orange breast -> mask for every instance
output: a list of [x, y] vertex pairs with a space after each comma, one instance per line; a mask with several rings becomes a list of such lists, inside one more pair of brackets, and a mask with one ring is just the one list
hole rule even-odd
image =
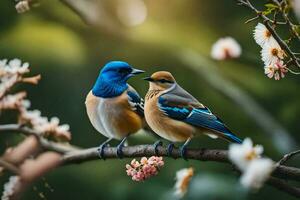
[[[143, 122], [142, 118], [134, 111], [133, 111], [128, 102], [126, 91], [120, 96], [112, 99], [109, 103], [111, 107], [111, 123], [115, 130], [117, 138], [122, 138], [129, 134], [132, 134], [136, 132], [140, 129], [142, 128]], [[112, 111], [114, 110], [119, 110], [117, 111]]]
[[134, 111], [133, 111], [128, 102], [126, 91], [121, 95], [117, 97], [111, 98], [102, 98], [96, 97], [90, 92], [86, 100], [86, 106], [88, 115], [91, 122], [94, 127], [101, 133], [107, 137], [111, 137], [117, 139], [121, 139], [128, 135], [136, 132], [143, 127], [143, 119]]

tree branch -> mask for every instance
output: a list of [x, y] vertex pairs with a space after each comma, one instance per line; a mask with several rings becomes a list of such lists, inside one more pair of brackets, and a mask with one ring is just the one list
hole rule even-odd
[[42, 147], [45, 149], [53, 151], [60, 153], [64, 153], [75, 150], [78, 150], [78, 148], [70, 145], [67, 143], [59, 143], [47, 140], [46, 138], [42, 137], [42, 133], [40, 133], [33, 129], [29, 128], [25, 126], [22, 126], [18, 124], [7, 124], [3, 125], [0, 125], [0, 132], [5, 132], [9, 131], [18, 132], [22, 133], [26, 135], [33, 135], [38, 138], [39, 141]]
[[277, 178], [271, 177], [270, 177], [268, 181], [266, 182], [270, 185], [278, 189], [296, 197], [300, 197], [300, 190], [299, 188], [288, 185], [287, 182], [284, 181]]
[[[63, 154], [62, 161], [62, 165], [66, 165], [85, 162], [99, 159], [98, 154], [98, 147], [90, 148], [81, 150], [77, 148], [70, 145], [65, 145], [55, 142], [49, 141], [41, 136], [41, 134], [27, 127], [23, 127], [19, 125], [15, 124], [8, 124], [6, 125], [0, 125], [0, 132], [6, 131], [10, 131], [21, 132], [27, 135], [33, 135], [39, 138], [39, 142], [44, 149], [54, 151]], [[300, 197], [299, 189], [293, 187], [284, 182], [277, 178], [291, 179], [292, 180], [300, 181], [300, 169], [279, 165], [278, 164], [272, 175], [279, 178], [271, 177], [268, 181], [269, 184], [294, 196]], [[154, 145], [136, 145], [138, 146], [124, 147], [123, 150], [124, 157], [128, 158], [158, 156], [171, 157], [175, 159], [180, 157], [180, 151], [176, 148], [173, 150], [171, 155], [168, 155], [166, 148], [160, 146], [157, 150], [158, 150], [157, 155], [153, 146]], [[196, 160], [205, 161], [212, 161], [224, 163], [231, 163], [228, 159], [228, 152], [225, 150], [213, 150], [207, 149], [201, 148], [203, 149], [191, 149], [187, 150], [186, 155], [187, 158]], [[107, 147], [104, 151], [104, 157], [108, 159], [109, 158], [118, 158], [116, 153], [118, 149], [115, 147]], [[3, 167], [7, 167], [6, 163], [0, 163]]]
[[[169, 157], [176, 158], [174, 159], [180, 158], [180, 153], [179, 149], [175, 148], [170, 156], [169, 154], [168, 156], [167, 149], [162, 147], [158, 147], [158, 154], [156, 154], [153, 145], [136, 145], [138, 146], [124, 147], [123, 150], [124, 157], [129, 158], [157, 156]], [[228, 154], [226, 150], [220, 150], [198, 149], [188, 149], [185, 156], [189, 159], [204, 161], [212, 161], [224, 163], [231, 163], [228, 159]], [[64, 165], [77, 164], [88, 161], [95, 160], [99, 159], [97, 147], [87, 149], [70, 152], [63, 156], [62, 161]], [[287, 167], [278, 165], [274, 172], [273, 171], [273, 176], [300, 181], [300, 170], [296, 168]], [[270, 177], [267, 183], [278, 189], [300, 198], [300, 189], [289, 185], [286, 182], [274, 177]], [[113, 147], [107, 147], [104, 151], [104, 158], [118, 158], [116, 154], [117, 148]]]
[[[27, 135], [34, 135], [38, 137], [42, 147], [47, 150], [54, 151], [60, 153], [64, 155], [62, 159], [63, 165], [85, 162], [91, 160], [95, 160], [99, 159], [98, 154], [97, 147], [90, 148], [86, 149], [80, 149], [69, 144], [63, 144], [55, 142], [49, 141], [33, 130], [27, 127], [23, 127], [16, 124], [8, 124], [6, 125], [0, 125], [0, 132], [9, 131], [19, 132], [23, 133]], [[227, 150], [207, 149], [201, 148], [203, 149], [191, 149], [187, 150], [187, 158], [196, 160], [205, 161], [212, 161], [225, 163], [229, 163]], [[152, 156], [156, 155], [153, 145], [136, 145], [138, 146], [123, 147], [124, 157], [131, 158], [135, 157]], [[282, 178], [300, 181], [300, 169], [281, 165], [277, 165], [276, 169], [274, 171], [273, 175], [277, 177]], [[175, 158], [180, 158], [180, 153], [178, 149], [174, 149], [171, 156], [168, 155], [166, 149], [162, 147], [158, 147], [158, 156], [170, 157]], [[116, 154], [116, 148], [112, 147], [107, 147], [104, 151], [104, 156], [107, 158], [118, 158]]]
[[[148, 157], [158, 155], [156, 156], [171, 157], [176, 159], [180, 158], [180, 154], [179, 149], [175, 148], [170, 156], [167, 154], [167, 149], [162, 147], [158, 147], [158, 154], [156, 154], [153, 145], [139, 145], [135, 146], [125, 147], [123, 149], [124, 157], [127, 158], [143, 157], [144, 156]], [[226, 163], [231, 163], [228, 159], [228, 154], [227, 150], [207, 149], [201, 148], [203, 149], [188, 149], [186, 155], [187, 158], [190, 159], [202, 161], [212, 161]], [[80, 150], [72, 151], [65, 154], [62, 158], [64, 165], [86, 162], [86, 161], [95, 160], [99, 159], [98, 154], [97, 147], [93, 147], [95, 148], [91, 148]], [[277, 177], [282, 178], [300, 181], [300, 169], [286, 166], [278, 165], [272, 174]], [[108, 159], [109, 158], [118, 158], [116, 154], [117, 149], [114, 147], [107, 147], [104, 151], [104, 157]]]

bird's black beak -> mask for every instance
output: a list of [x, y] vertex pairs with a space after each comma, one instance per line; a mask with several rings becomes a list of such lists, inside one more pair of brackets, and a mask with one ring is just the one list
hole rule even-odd
[[140, 74], [145, 72], [145, 71], [133, 68], [133, 71], [132, 69], [131, 74], [135, 75]]
[[144, 78], [143, 79], [143, 80], [151, 82], [154, 82], [154, 79], [150, 77], [146, 77]]

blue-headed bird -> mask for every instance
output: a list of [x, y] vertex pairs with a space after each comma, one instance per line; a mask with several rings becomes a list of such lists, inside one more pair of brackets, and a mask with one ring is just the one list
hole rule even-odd
[[[177, 84], [171, 73], [164, 71], [159, 71], [144, 79], [145, 80], [149, 81], [149, 89], [145, 98], [145, 118], [147, 123], [154, 132], [163, 138], [172, 142], [168, 147], [168, 153], [170, 154], [174, 146], [173, 142], [185, 142], [180, 149], [180, 153], [183, 158], [185, 158], [186, 147], [192, 138], [201, 134], [205, 134], [213, 138], [222, 138], [231, 142], [239, 143], [243, 142], [237, 136], [230, 131], [224, 123], [205, 106], [190, 94]], [[159, 143], [155, 143], [155, 149]]]
[[120, 61], [110, 61], [101, 70], [99, 75], [92, 89], [87, 95], [85, 103], [88, 116], [91, 123], [95, 129], [103, 135], [108, 138], [105, 142], [100, 145], [98, 151], [101, 158], [103, 159], [104, 149], [112, 139], [122, 140], [117, 147], [117, 155], [120, 159], [122, 156], [122, 149], [126, 140], [127, 136], [136, 132], [143, 127], [144, 113], [143, 100], [136, 91], [136, 90], [127, 83], [128, 79], [136, 75], [144, 72], [144, 71], [131, 67], [128, 63]]

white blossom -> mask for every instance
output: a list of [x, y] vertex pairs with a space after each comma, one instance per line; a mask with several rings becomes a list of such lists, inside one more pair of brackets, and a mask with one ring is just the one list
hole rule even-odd
[[119, 1], [117, 5], [117, 15], [121, 23], [122, 23], [127, 26], [136, 26], [141, 24], [146, 20], [147, 16], [147, 9], [146, 5], [143, 0], [128, 0], [124, 1]]
[[20, 123], [27, 123], [31, 124], [34, 129], [42, 134], [51, 135], [51, 134], [57, 139], [61, 138], [63, 139], [70, 140], [71, 136], [70, 131], [70, 125], [66, 124], [59, 125], [59, 118], [53, 116], [50, 120], [46, 117], [41, 116], [41, 112], [38, 110], [28, 111], [27, 109], [23, 109], [21, 112], [20, 119]]
[[261, 56], [263, 61], [265, 65], [272, 65], [277, 62], [278, 62], [278, 60], [284, 59], [285, 54], [284, 52], [279, 45], [276, 40], [270, 40], [269, 42], [264, 45], [261, 51]]
[[18, 2], [15, 7], [18, 13], [22, 13], [26, 12], [30, 10], [30, 6], [28, 0], [22, 0]]
[[0, 97], [1, 97], [6, 93], [8, 89], [12, 87], [16, 82], [20, 81], [20, 76], [28, 72], [29, 72], [29, 64], [27, 63], [23, 63], [18, 59], [14, 59], [8, 62], [7, 63], [7, 59], [2, 59], [4, 60], [0, 60]]
[[23, 99], [26, 95], [26, 93], [24, 92], [20, 92], [12, 95], [7, 95], [3, 97], [0, 101], [0, 110], [7, 109], [17, 109], [21, 104], [22, 106], [23, 100]]
[[267, 158], [259, 158], [261, 159], [256, 159], [251, 162], [247, 169], [242, 175], [240, 181], [243, 186], [250, 189], [257, 189], [261, 188], [264, 182], [268, 179], [275, 167], [274, 163], [271, 159]]
[[14, 194], [16, 186], [19, 184], [20, 180], [19, 176], [12, 176], [10, 177], [8, 182], [4, 184], [4, 187], [2, 195], [1, 200], [8, 200], [12, 198], [10, 197]]
[[6, 76], [2, 78], [1, 77], [0, 88], [0, 97], [1, 97], [6, 93], [8, 89], [12, 87], [17, 81], [18, 77], [17, 75], [12, 75], [14, 76], [6, 77]]
[[18, 73], [23, 74], [29, 72], [29, 63], [25, 62], [22, 64], [21, 60], [16, 58], [14, 59], [9, 61], [8, 66], [7, 64], [7, 69], [11, 74]]
[[266, 27], [266, 26], [261, 23], [258, 23], [256, 27], [255, 26], [254, 34], [254, 38], [257, 44], [261, 46], [262, 48], [267, 42], [268, 44], [271, 40], [275, 40], [274, 39], [270, 32]]
[[261, 155], [263, 152], [263, 147], [260, 145], [253, 146], [251, 139], [247, 138], [240, 144], [231, 144], [229, 148], [229, 159], [241, 170], [242, 174], [240, 180], [241, 184], [245, 187], [249, 189], [259, 189], [263, 184], [267, 180], [274, 169], [275, 165], [271, 159], [267, 158], [262, 158]]
[[21, 103], [21, 106], [27, 109], [28, 108], [32, 105], [31, 104], [30, 100], [26, 99], [27, 100], [23, 100]]
[[1, 60], [0, 61], [0, 68], [4, 68], [6, 66], [7, 60], [8, 59], [3, 59]]
[[194, 174], [194, 169], [192, 168], [185, 168], [176, 172], [176, 182], [174, 188], [175, 186], [175, 191], [174, 193], [176, 197], [181, 198], [185, 195], [188, 189], [189, 183]]
[[245, 138], [242, 144], [231, 144], [229, 147], [229, 158], [239, 169], [243, 171], [246, 170], [246, 169], [251, 161], [256, 158], [259, 158], [263, 152], [263, 146], [259, 145], [253, 146], [252, 140], [249, 138]]
[[30, 101], [25, 99], [26, 95], [26, 92], [21, 92], [14, 94], [7, 94], [11, 87], [20, 82], [26, 83], [37, 84], [38, 80], [40, 79], [40, 75], [29, 77], [23, 77], [23, 75], [29, 72], [29, 63], [22, 63], [20, 59], [13, 59], [9, 61], [6, 59], [2, 59], [4, 60], [0, 60], [0, 110], [9, 109], [19, 110], [19, 124], [24, 124], [28, 125], [37, 131], [45, 136], [50, 136], [58, 140], [71, 140], [71, 134], [69, 130], [70, 128], [68, 124], [59, 125], [59, 119], [56, 117], [51, 118], [50, 120], [46, 117], [41, 116], [41, 112], [39, 110], [35, 110], [31, 111], [27, 109], [30, 107]]
[[273, 78], [273, 76], [275, 80], [278, 80], [285, 77], [285, 73], [289, 72], [288, 71], [285, 67], [283, 60], [286, 55], [278, 43], [273, 37], [269, 30], [268, 30], [264, 24], [258, 23], [254, 31], [254, 38], [257, 44], [261, 46], [262, 47], [261, 54], [261, 58], [264, 63], [264, 69], [265, 73], [269, 78]]
[[236, 58], [240, 56], [242, 51], [240, 46], [236, 40], [231, 37], [224, 37], [226, 38], [221, 38], [216, 42], [213, 44], [211, 52], [211, 57], [214, 59], [219, 60], [223, 60], [231, 58]]
[[71, 127], [67, 124], [63, 124], [59, 126], [58, 126], [56, 130], [58, 130], [56, 131], [62, 133], [65, 132], [69, 132], [70, 128]]

